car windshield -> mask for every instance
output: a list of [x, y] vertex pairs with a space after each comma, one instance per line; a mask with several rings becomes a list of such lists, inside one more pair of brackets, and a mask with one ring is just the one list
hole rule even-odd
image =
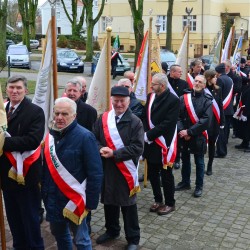
[[161, 60], [161, 61], [165, 61], [163, 62], [168, 61], [175, 61], [176, 59], [175, 55], [171, 53], [163, 52], [160, 54]]
[[10, 55], [20, 55], [27, 54], [27, 52], [26, 48], [20, 47], [19, 48], [17, 47], [13, 48], [9, 48], [8, 53]]
[[73, 51], [59, 51], [57, 55], [59, 59], [60, 58], [77, 58], [78, 57], [76, 53]]

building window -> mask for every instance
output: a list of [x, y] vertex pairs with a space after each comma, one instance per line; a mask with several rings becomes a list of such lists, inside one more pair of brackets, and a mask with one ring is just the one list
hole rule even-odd
[[101, 32], [105, 32], [106, 31], [107, 23], [106, 16], [103, 16], [101, 19]]
[[61, 33], [61, 27], [57, 27], [57, 32], [59, 36]]
[[94, 7], [98, 7], [98, 0], [94, 0], [93, 3], [93, 5]]
[[[196, 15], [190, 15], [190, 31], [194, 32], [195, 31], [196, 31], [197, 22]], [[187, 15], [184, 15], [183, 18], [183, 31], [185, 27], [186, 25], [187, 27], [188, 18], [187, 20]]]
[[59, 20], [60, 18], [60, 11], [56, 11], [56, 19]]
[[161, 24], [159, 32], [161, 33], [165, 33], [166, 31], [166, 21], [167, 17], [165, 16], [157, 16], [157, 19], [160, 24]]

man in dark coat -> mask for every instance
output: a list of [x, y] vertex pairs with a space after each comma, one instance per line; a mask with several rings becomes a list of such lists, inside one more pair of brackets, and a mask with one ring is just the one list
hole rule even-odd
[[[54, 121], [53, 126], [50, 131], [45, 140], [44, 155], [44, 167], [42, 173], [42, 195], [46, 210], [46, 218], [50, 223], [50, 229], [56, 240], [58, 249], [63, 249], [67, 250], [72, 249], [73, 242], [77, 249], [82, 249], [91, 250], [92, 246], [85, 217], [88, 212], [96, 208], [98, 204], [103, 174], [102, 165], [95, 137], [90, 131], [77, 124], [76, 118], [76, 103], [72, 100], [66, 97], [56, 99], [54, 107]], [[71, 233], [71, 229], [73, 234], [74, 240], [72, 240]]]
[[[175, 210], [174, 187], [174, 177], [172, 171], [172, 167], [175, 159], [175, 155], [170, 155], [172, 151], [176, 155], [176, 147], [171, 148], [172, 142], [176, 140], [174, 139], [179, 110], [179, 98], [170, 92], [168, 85], [168, 80], [166, 75], [162, 73], [158, 73], [153, 76], [151, 85], [152, 93], [147, 96], [147, 101], [145, 107], [145, 116], [143, 120], [145, 133], [144, 137], [145, 145], [145, 149], [143, 155], [146, 159], [148, 164], [148, 175], [153, 191], [155, 201], [150, 208], [150, 212], [155, 212], [159, 215], [165, 215]], [[160, 177], [161, 177], [165, 202], [163, 199], [160, 182]]]
[[234, 113], [233, 104], [233, 82], [231, 78], [227, 75], [226, 74], [225, 69], [225, 65], [226, 64], [222, 63], [215, 67], [215, 71], [217, 72], [217, 84], [221, 89], [222, 92], [223, 106], [225, 118], [225, 126], [221, 130], [218, 138], [217, 145], [216, 153], [215, 157], [218, 158], [222, 158], [226, 156], [227, 154], [227, 146], [230, 130], [230, 124]]
[[[40, 150], [40, 144], [43, 138], [44, 133], [45, 117], [42, 109], [34, 104], [24, 96], [27, 92], [27, 79], [23, 76], [19, 75], [15, 75], [7, 80], [6, 90], [9, 100], [6, 106], [6, 110], [8, 123], [8, 127], [7, 131], [10, 136], [6, 137], [3, 148], [4, 153], [0, 158], [0, 168], [1, 186], [3, 193], [7, 218], [13, 238], [13, 249], [44, 249], [43, 240], [41, 236], [39, 217], [40, 200], [39, 175], [41, 165]], [[10, 155], [14, 158], [17, 165], [22, 164], [18, 159], [23, 157], [31, 162], [27, 165], [24, 165], [21, 172], [17, 169], [13, 167], [14, 165]]]
[[116, 70], [118, 63], [118, 59], [121, 63], [122, 64], [123, 64], [122, 60], [120, 56], [119, 52], [114, 49], [113, 49], [111, 53], [111, 72], [113, 76], [113, 79], [115, 79], [116, 75]]
[[97, 118], [97, 111], [91, 106], [83, 102], [80, 97], [81, 97], [82, 86], [80, 82], [74, 79], [72, 79], [66, 84], [65, 89], [66, 96], [77, 103], [77, 116], [76, 118], [78, 123], [89, 130], [92, 131], [92, 127]]
[[129, 106], [129, 92], [127, 88], [120, 86], [115, 86], [111, 90], [113, 108], [110, 112], [106, 112], [96, 121], [93, 131], [99, 143], [100, 153], [103, 159], [104, 175], [101, 197], [101, 201], [104, 205], [105, 222], [106, 232], [97, 238], [97, 244], [101, 244], [109, 240], [118, 238], [120, 234], [119, 215], [121, 210], [123, 215], [125, 236], [128, 243], [127, 250], [137, 250], [140, 238], [140, 232], [136, 202], [136, 194], [140, 189], [138, 179], [138, 162], [143, 150], [143, 126], [141, 120], [130, 111]]
[[[175, 64], [170, 67], [170, 71], [168, 76], [168, 80], [173, 89], [178, 96], [179, 97], [183, 95], [184, 94], [184, 90], [189, 88], [189, 87], [188, 83], [184, 80], [181, 79], [182, 74], [182, 70], [180, 65]], [[180, 153], [179, 142], [177, 145], [177, 154], [174, 166], [175, 169], [179, 169], [180, 167]]]
[[195, 79], [192, 90], [187, 90], [184, 95], [180, 99], [180, 112], [178, 124], [178, 134], [181, 139], [182, 155], [181, 153], [182, 163], [182, 181], [178, 183], [175, 189], [177, 191], [187, 190], [191, 188], [190, 183], [191, 168], [190, 153], [194, 154], [194, 156], [196, 167], [196, 181], [195, 183], [196, 187], [194, 193], [194, 197], [201, 197], [203, 189], [204, 170], [205, 166], [204, 161], [204, 154], [206, 153], [207, 143], [207, 135], [205, 131], [207, 130], [210, 124], [211, 118], [213, 114], [212, 111], [212, 96], [205, 93], [204, 89], [206, 85], [205, 83], [205, 79], [203, 75], [197, 75]]

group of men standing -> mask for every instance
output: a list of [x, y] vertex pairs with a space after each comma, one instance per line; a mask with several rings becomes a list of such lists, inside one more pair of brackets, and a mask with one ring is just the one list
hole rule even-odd
[[[136, 98], [133, 90], [134, 72], [126, 72], [124, 77], [111, 90], [112, 110], [105, 112], [98, 119], [96, 110], [86, 103], [86, 82], [84, 78], [74, 78], [65, 85], [65, 96], [57, 99], [54, 106], [54, 119], [51, 127], [42, 144], [44, 133], [44, 117], [43, 110], [32, 103], [25, 95], [27, 91], [27, 81], [25, 77], [17, 75], [8, 79], [6, 90], [9, 100], [6, 104], [8, 128], [3, 148], [4, 153], [0, 158], [0, 175], [7, 216], [13, 238], [13, 249], [44, 249], [39, 222], [39, 209], [42, 196], [46, 211], [46, 218], [50, 223], [50, 229], [56, 240], [58, 249], [63, 250], [71, 250], [73, 244], [79, 249], [92, 249], [90, 234], [91, 211], [97, 207], [100, 193], [104, 209], [106, 231], [96, 239], [97, 245], [119, 237], [121, 228], [119, 221], [120, 209], [123, 215], [125, 236], [128, 243], [127, 250], [137, 250], [140, 239], [140, 231], [136, 200], [136, 195], [140, 190], [138, 179], [138, 168], [140, 155], [148, 162], [148, 174], [155, 200], [149, 208], [150, 212], [165, 215], [175, 210], [174, 192], [191, 189], [191, 154], [195, 154], [196, 176], [194, 197], [202, 197], [205, 167], [204, 156], [206, 152], [209, 135], [207, 131], [213, 122], [218, 122], [220, 130], [216, 157], [225, 157], [227, 153], [226, 146], [233, 113], [233, 95], [238, 91], [233, 79], [226, 74], [227, 61], [216, 67], [218, 88], [222, 91], [207, 90], [206, 80], [214, 78], [213, 73], [202, 75], [201, 61], [197, 60], [191, 64], [194, 80], [192, 89], [188, 89], [188, 82], [181, 80], [182, 70], [180, 65], [172, 65], [168, 76], [162, 72], [152, 76], [151, 87], [152, 93], [148, 94], [144, 108]], [[175, 186], [173, 167], [179, 169], [182, 161], [181, 174], [183, 180]], [[245, 110], [249, 110], [249, 94], [244, 94], [240, 100], [246, 106]], [[216, 107], [216, 93], [221, 93], [222, 97]], [[219, 113], [217, 106], [223, 107]], [[247, 86], [245, 93], [249, 92]]]

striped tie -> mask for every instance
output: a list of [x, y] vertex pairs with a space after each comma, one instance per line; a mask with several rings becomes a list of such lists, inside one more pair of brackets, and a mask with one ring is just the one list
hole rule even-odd
[[12, 106], [11, 106], [7, 114], [7, 123], [9, 121], [12, 114], [15, 108]]

